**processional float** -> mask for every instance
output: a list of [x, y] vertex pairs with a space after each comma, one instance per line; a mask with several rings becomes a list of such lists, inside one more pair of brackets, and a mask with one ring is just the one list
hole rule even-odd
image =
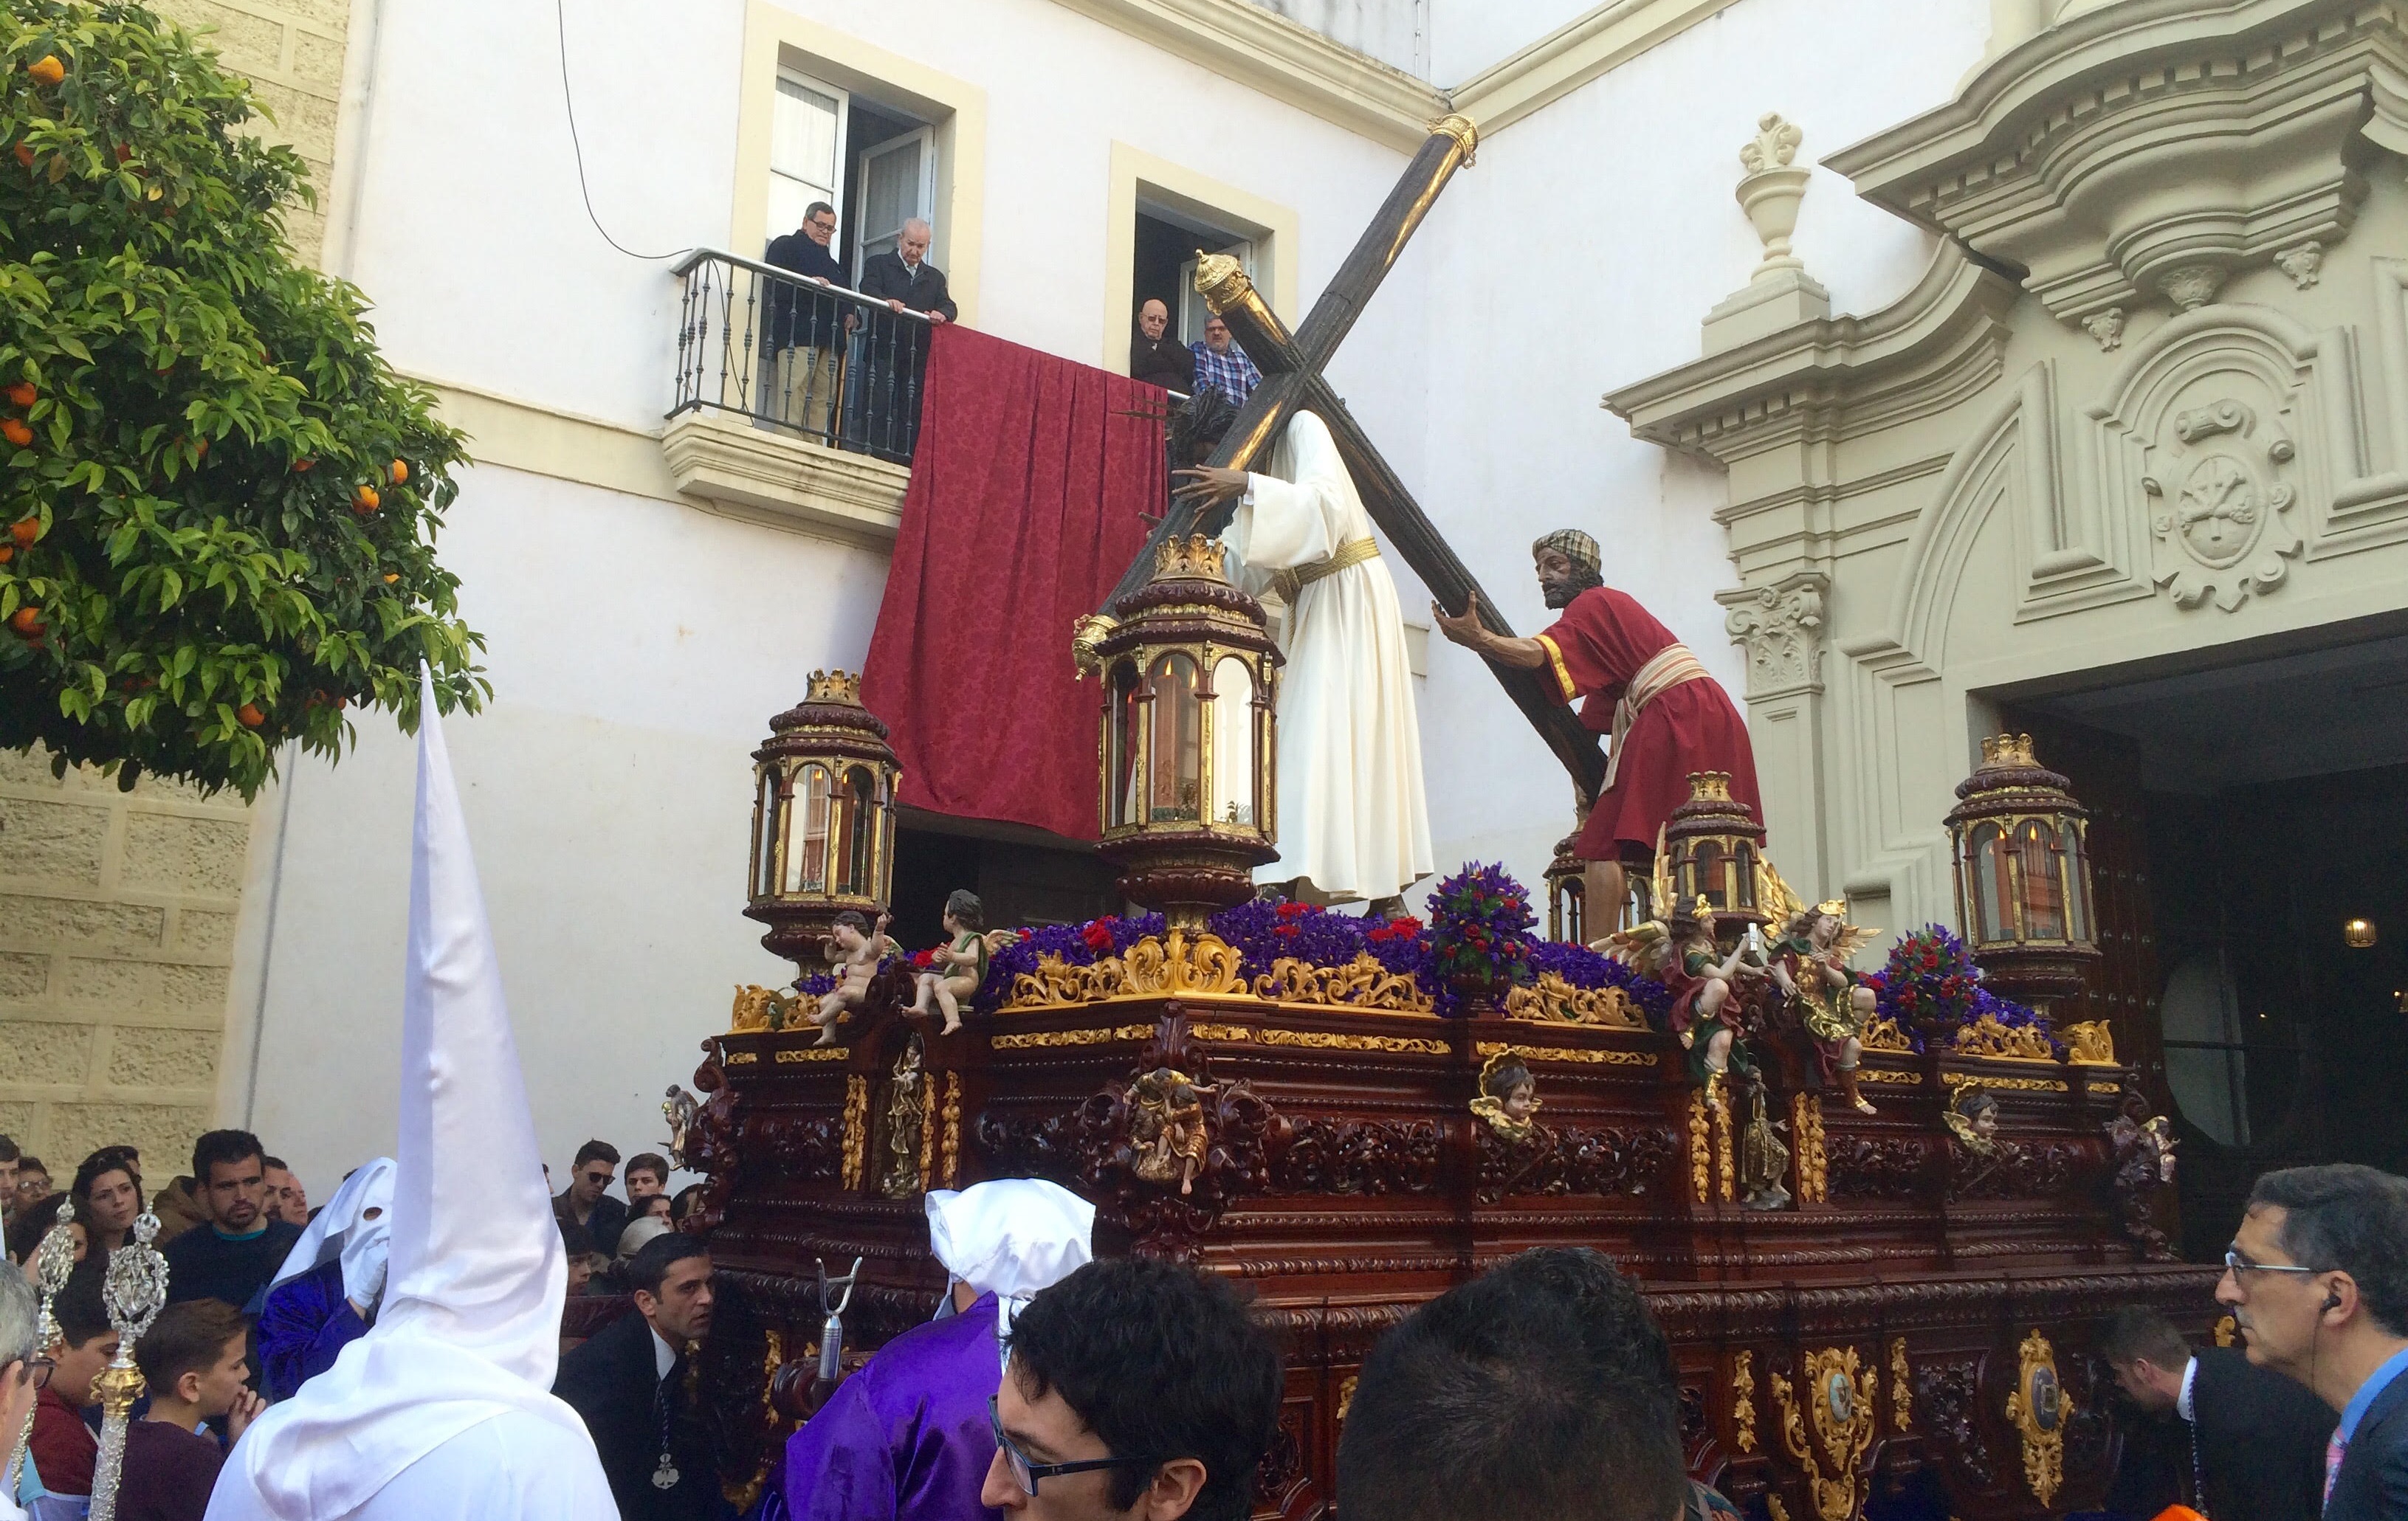
[[[948, 1278], [929, 1251], [922, 1192], [1010, 1175], [1051, 1178], [1097, 1205], [1096, 1250], [1180, 1258], [1246, 1281], [1288, 1353], [1284, 1406], [1254, 1493], [1258, 1515], [1309, 1518], [1332, 1504], [1336, 1449], [1358, 1370], [1378, 1337], [1431, 1297], [1531, 1246], [1593, 1245], [1636, 1277], [1674, 1346], [1690, 1470], [1770, 1521], [1852, 1521], [1878, 1495], [1918, 1485], [1965, 1521], [2050, 1514], [2097, 1501], [2119, 1443], [2095, 1345], [2101, 1317], [2134, 1305], [2204, 1323], [2213, 1272], [2174, 1262], [2152, 1217], [2172, 1158], [2107, 1026], [2035, 1016], [1982, 986], [1962, 944], [1935, 927], [1893, 952], [1885, 1012], [1869, 1013], [1845, 974], [1844, 904], [1803, 904], [1764, 857], [1762, 825], [1708, 775], [1668, 829], [1651, 899], [1665, 940], [1762, 972], [1733, 979], [1709, 1022], [1626, 965], [1528, 937], [1529, 904], [1499, 872], [1449, 882], [1450, 912], [1479, 914], [1521, 949], [1480, 976], [1440, 952], [1451, 920], [1410, 931], [1247, 903], [1251, 869], [1277, 848], [1270, 714], [1278, 655], [1196, 515], [1179, 504], [1077, 643], [1097, 683], [1100, 850], [1123, 868], [1123, 892], [1163, 917], [1005, 937], [973, 1018], [953, 1034], [908, 1021], [912, 967], [890, 961], [828, 1045], [804, 1010], [836, 916], [887, 901], [896, 762], [853, 675], [820, 672], [757, 753], [748, 912], [804, 973], [794, 992], [739, 988], [732, 1024], [666, 1106], [680, 1160], [709, 1177], [688, 1228], [710, 1233], [723, 1294], [702, 1372], [731, 1500], [751, 1503], [796, 1421], [864, 1357], [928, 1316]], [[1374, 520], [1447, 606], [1477, 589], [1318, 373], [1476, 137], [1467, 120], [1441, 121], [1302, 328], [1290, 335], [1232, 264], [1204, 263], [1197, 283], [1267, 375], [1211, 462], [1238, 468], [1261, 459], [1297, 405], [1326, 419]], [[2005, 991], [2070, 1002], [2092, 945], [2082, 811], [2023, 739], [1993, 740], [1951, 817], [1963, 922]], [[1497, 674], [1583, 788], [1602, 772], [1596, 741], [1522, 672]], [[857, 1259], [836, 1368], [823, 1365], [824, 1262]], [[1306, 953], [1306, 930], [1344, 942], [1344, 956]]]

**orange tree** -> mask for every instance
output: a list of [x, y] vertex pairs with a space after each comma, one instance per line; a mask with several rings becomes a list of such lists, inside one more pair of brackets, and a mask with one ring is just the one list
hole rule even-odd
[[285, 240], [280, 208], [309, 193], [300, 159], [239, 129], [256, 111], [248, 89], [182, 31], [138, 6], [0, 0], [0, 748], [47, 747], [61, 771], [71, 761], [115, 771], [125, 788], [140, 769], [255, 795], [287, 740], [335, 759], [351, 737], [348, 704], [389, 709], [415, 727], [420, 661], [431, 665], [440, 705], [475, 707], [490, 689], [473, 661], [483, 642], [455, 616], [457, 579], [436, 561], [432, 542], [464, 457], [461, 436], [434, 418], [430, 393], [397, 377], [376, 350], [359, 291], [301, 265]]

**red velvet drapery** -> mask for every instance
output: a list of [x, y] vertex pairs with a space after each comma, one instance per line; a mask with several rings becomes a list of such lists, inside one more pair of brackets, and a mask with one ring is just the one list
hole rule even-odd
[[1140, 514], [1161, 512], [1166, 484], [1159, 389], [950, 324], [935, 330], [926, 365], [922, 419], [900, 528], [864, 676], [864, 703], [888, 724], [903, 769], [902, 802], [953, 815], [1025, 823], [1080, 839], [1097, 834], [1097, 688], [1075, 682], [1068, 640], [1075, 618], [1097, 607], [1141, 547], [1149, 526]]

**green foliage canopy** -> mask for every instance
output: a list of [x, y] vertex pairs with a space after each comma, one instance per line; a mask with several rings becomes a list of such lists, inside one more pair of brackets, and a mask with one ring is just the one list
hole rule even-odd
[[432, 666], [439, 705], [475, 709], [491, 689], [472, 660], [484, 643], [455, 616], [457, 579], [436, 561], [432, 542], [465, 458], [462, 436], [435, 419], [431, 393], [396, 377], [376, 349], [359, 291], [301, 265], [285, 240], [280, 207], [310, 194], [300, 158], [237, 129], [257, 111], [248, 88], [179, 28], [136, 5], [0, 0], [0, 746], [117, 771], [124, 787], [140, 769], [255, 795], [285, 740], [336, 759], [351, 737], [349, 704], [389, 709], [415, 728], [420, 661]]

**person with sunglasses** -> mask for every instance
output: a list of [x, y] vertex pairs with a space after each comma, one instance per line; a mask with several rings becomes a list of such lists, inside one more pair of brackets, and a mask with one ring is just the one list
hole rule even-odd
[[1140, 1259], [1094, 1262], [1036, 1296], [1013, 1322], [1009, 1358], [989, 1417], [996, 1450], [980, 1499], [1013, 1521], [1241, 1521], [1251, 1514], [1254, 1474], [1273, 1435], [1283, 1381], [1277, 1345], [1227, 1281], [1179, 1264]]
[[[18, 1472], [20, 1439], [38, 1393], [47, 1382], [50, 1365], [37, 1345], [38, 1297], [22, 1273], [11, 1264], [0, 1262], [0, 1475]], [[23, 1521], [24, 1514], [11, 1491], [0, 1487], [0, 1521]]]
[[2214, 1297], [2232, 1311], [2253, 1363], [2275, 1370], [2307, 1386], [2341, 1416], [2326, 1453], [2323, 1521], [2392, 1521], [2408, 1514], [2408, 1180], [2353, 1163], [2280, 1170], [2257, 1180]]

